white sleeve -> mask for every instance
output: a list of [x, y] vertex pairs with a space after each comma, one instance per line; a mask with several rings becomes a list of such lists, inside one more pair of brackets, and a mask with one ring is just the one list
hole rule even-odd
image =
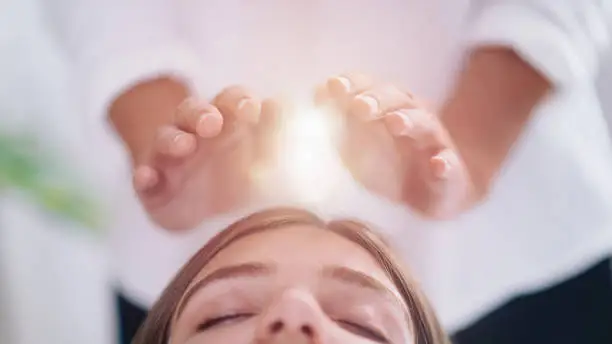
[[472, 46], [493, 45], [504, 45], [512, 47], [519, 55], [544, 75], [557, 87], [565, 87], [577, 83], [593, 83], [596, 77], [605, 52], [610, 44], [612, 13], [612, 0], [483, 0], [479, 2], [475, 1], [473, 15], [468, 32], [467, 43]]
[[105, 116], [110, 103], [121, 93], [137, 83], [163, 75], [178, 78], [190, 87], [200, 74], [199, 63], [196, 56], [178, 35], [174, 0], [44, 0], [45, 8], [61, 47], [65, 49], [76, 74], [77, 82], [83, 92], [79, 96], [83, 98], [86, 113], [98, 116]]

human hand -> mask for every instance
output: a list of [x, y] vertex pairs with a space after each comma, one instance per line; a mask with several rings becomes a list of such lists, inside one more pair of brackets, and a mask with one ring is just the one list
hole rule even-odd
[[339, 150], [344, 163], [355, 178], [371, 191], [393, 200], [405, 203], [419, 213], [427, 217], [440, 219], [452, 217], [469, 208], [474, 202], [474, 184], [448, 133], [438, 118], [430, 112], [411, 95], [401, 91], [393, 85], [378, 83], [363, 74], [347, 74], [331, 78], [317, 89], [316, 101], [319, 105], [330, 107], [343, 116], [346, 126], [345, 133]]
[[232, 210], [248, 200], [251, 190], [251, 176], [257, 164], [264, 161], [268, 152], [264, 146], [269, 140], [278, 109], [274, 101], [269, 100], [261, 101], [240, 85], [223, 89], [210, 103], [204, 100], [193, 98], [185, 100], [176, 111], [173, 125], [161, 127], [148, 153], [134, 170], [134, 186], [142, 204], [153, 221], [165, 228], [174, 230], [192, 228], [208, 217]]

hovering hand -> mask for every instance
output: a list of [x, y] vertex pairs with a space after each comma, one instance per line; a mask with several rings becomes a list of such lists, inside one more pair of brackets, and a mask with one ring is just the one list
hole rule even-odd
[[273, 101], [261, 101], [245, 89], [236, 85], [225, 89], [210, 102], [200, 99], [187, 99], [176, 110], [174, 124], [159, 129], [156, 139], [143, 163], [136, 167], [134, 174], [134, 186], [143, 205], [152, 219], [161, 226], [168, 229], [186, 229], [196, 226], [207, 217], [229, 211], [239, 206], [249, 199], [251, 188], [251, 176], [256, 165], [266, 159], [266, 150], [262, 147], [268, 140], [277, 109]]
[[317, 104], [331, 106], [345, 118], [346, 130], [340, 149], [340, 154], [346, 166], [356, 179], [373, 192], [396, 201], [405, 203], [424, 216], [435, 218], [446, 218], [454, 216], [469, 207], [472, 201], [473, 185], [471, 178], [450, 137], [438, 118], [430, 112], [411, 95], [392, 85], [376, 82], [363, 74], [348, 74], [330, 78], [325, 84], [318, 88], [316, 99]]

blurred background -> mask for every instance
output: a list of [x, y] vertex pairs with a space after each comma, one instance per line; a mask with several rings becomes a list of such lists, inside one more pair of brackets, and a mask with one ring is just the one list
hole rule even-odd
[[[113, 341], [113, 303], [107, 283], [107, 262], [103, 229], [105, 201], [103, 192], [95, 192], [104, 186], [104, 161], [88, 147], [80, 144], [82, 132], [77, 129], [75, 106], [67, 97], [72, 86], [65, 61], [45, 27], [37, 0], [2, 0], [0, 4], [0, 343], [21, 344], [45, 343], [50, 344], [107, 344]], [[600, 86], [608, 116], [612, 124], [612, 61], [601, 75]]]
[[105, 344], [113, 342], [112, 301], [107, 282], [104, 236], [99, 229], [102, 216], [95, 213], [104, 207], [105, 202], [92, 191], [99, 185], [97, 162], [91, 159], [93, 151], [81, 143], [72, 103], [66, 97], [71, 86], [65, 63], [44, 25], [38, 2], [34, 0], [2, 0], [0, 4], [0, 316], [0, 343], [20, 344], [37, 343], [78, 343]]

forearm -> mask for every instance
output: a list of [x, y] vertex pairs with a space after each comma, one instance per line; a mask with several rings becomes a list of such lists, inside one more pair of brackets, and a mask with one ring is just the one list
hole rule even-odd
[[188, 90], [185, 85], [170, 78], [160, 78], [141, 83], [123, 93], [113, 101], [109, 109], [108, 118], [128, 150], [134, 164], [141, 163], [150, 149], [158, 128], [164, 125], [172, 123], [177, 106], [188, 96]]
[[488, 190], [491, 183], [504, 163], [510, 151], [529, 121], [534, 109], [550, 90], [552, 86], [546, 79], [508, 47], [481, 47], [472, 52], [463, 71], [458, 79], [454, 92], [441, 111], [441, 118], [455, 143], [459, 152], [476, 184], [477, 196], [484, 196]]

